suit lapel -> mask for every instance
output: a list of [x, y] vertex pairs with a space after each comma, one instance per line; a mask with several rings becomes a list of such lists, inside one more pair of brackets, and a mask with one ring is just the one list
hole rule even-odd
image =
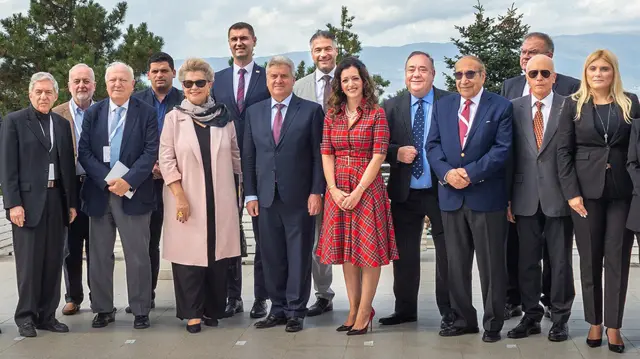
[[410, 142], [413, 140], [412, 132], [411, 117], [411, 96], [407, 94], [408, 95], [403, 95], [403, 98], [399, 98], [397, 102], [397, 107], [405, 133]]
[[181, 122], [192, 151], [198, 161], [202, 166], [203, 162], [202, 155], [201, 153], [197, 136], [195, 130], [195, 126], [199, 126], [193, 122], [194, 121], [189, 118], [181, 120]]
[[271, 125], [271, 110], [272, 112], [271, 104], [271, 100], [267, 101], [264, 101], [263, 106], [263, 110], [260, 112], [266, 117], [261, 121], [253, 121], [252, 126], [258, 127], [258, 130], [254, 128], [253, 131], [257, 131], [263, 128], [263, 132], [269, 137], [269, 141], [273, 148], [276, 148], [276, 144], [273, 137], [273, 133]]
[[[477, 130], [482, 124], [490, 106], [490, 97], [485, 89], [483, 92], [477, 107], [476, 113], [474, 118], [465, 143], [465, 147], [471, 141], [473, 136]], [[457, 117], [457, 111], [456, 113], [456, 119]]]
[[[221, 75], [222, 78], [219, 80], [222, 82], [223, 86], [228, 88], [228, 91], [224, 91], [230, 98], [227, 103], [231, 103], [232, 105], [230, 110], [234, 113], [236, 118], [240, 118], [240, 113], [237, 108], [236, 95], [233, 88], [233, 66], [231, 66], [228, 71], [223, 72]], [[224, 102], [221, 98], [219, 102]], [[246, 102], [246, 96], [245, 99]]]
[[528, 143], [531, 151], [537, 156], [538, 152], [533, 123], [533, 120], [531, 112], [532, 110], [530, 105], [531, 101], [530, 94], [525, 97], [527, 98], [526, 103], [521, 103], [521, 106], [519, 107], [520, 115], [518, 118], [518, 125], [521, 126], [522, 131], [523, 135]]
[[540, 154], [545, 150], [548, 145], [555, 134], [558, 127], [558, 117], [560, 113], [563, 101], [558, 94], [554, 94], [553, 101], [550, 113], [544, 133], [543, 140], [539, 153]]
[[39, 141], [48, 151], [51, 147], [51, 143], [47, 140], [43, 133], [43, 129], [37, 119], [34, 113], [35, 109], [31, 109], [28, 113], [28, 119], [27, 126], [34, 134]]
[[137, 125], [138, 117], [138, 103], [134, 102], [133, 98], [130, 100], [129, 107], [127, 110], [125, 121], [120, 154], [124, 153], [124, 149], [125, 149], [128, 142], [128, 138], [130, 137], [133, 130]]
[[[260, 77], [263, 76], [262, 69], [256, 64], [254, 64], [254, 65], [248, 88], [245, 94], [244, 100], [245, 104], [250, 97], [257, 84]], [[245, 105], [243, 109], [243, 113], [247, 106]]]
[[99, 134], [103, 134], [102, 142], [105, 146], [109, 145], [109, 138], [110, 134], [108, 122], [109, 114], [109, 101], [108, 99], [102, 103], [103, 108], [99, 110], [98, 120], [99, 118], [97, 133]]
[[443, 105], [448, 100], [439, 101], [434, 103], [434, 106], [440, 106], [441, 108], [448, 109], [449, 112], [445, 118], [452, 120], [446, 120], [444, 124], [440, 123], [438, 125], [443, 125], [447, 127], [451, 134], [454, 139], [455, 145], [458, 151], [458, 152], [462, 152], [462, 147], [459, 138], [459, 126], [458, 111], [460, 106], [460, 102], [461, 96], [458, 94], [450, 96], [451, 105], [447, 106]]
[[513, 91], [515, 91], [511, 94], [511, 98], [515, 99], [516, 98], [522, 97], [526, 83], [526, 79], [524, 75], [521, 75], [521, 76], [517, 78], [515, 86], [513, 87]]
[[284, 118], [280, 135], [280, 139], [276, 147], [280, 146], [284, 140], [286, 133], [299, 109], [300, 105], [300, 100], [297, 96], [293, 95], [290, 102], [289, 107], [287, 109], [286, 114]]

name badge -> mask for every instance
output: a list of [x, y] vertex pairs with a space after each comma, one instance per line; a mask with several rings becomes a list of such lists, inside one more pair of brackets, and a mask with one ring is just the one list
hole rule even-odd
[[48, 180], [55, 180], [55, 171], [54, 164], [52, 163], [49, 164], [48, 176]]
[[104, 146], [103, 149], [103, 162], [108, 163], [110, 163], [110, 146]]

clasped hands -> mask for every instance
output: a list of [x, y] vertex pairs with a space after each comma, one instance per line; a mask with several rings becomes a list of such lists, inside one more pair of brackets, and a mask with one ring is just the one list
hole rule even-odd
[[351, 193], [348, 193], [339, 189], [336, 187], [331, 188], [330, 191], [332, 198], [341, 210], [345, 211], [352, 210], [356, 207], [360, 200], [364, 191], [361, 186], [357, 186]]
[[121, 197], [127, 192], [131, 189], [131, 187], [124, 179], [120, 178], [115, 178], [117, 179], [112, 179], [108, 181], [107, 182], [109, 191]]
[[453, 169], [448, 172], [445, 177], [445, 181], [450, 185], [457, 189], [463, 189], [470, 185], [471, 183], [469, 176], [464, 168], [456, 168], [458, 169]]

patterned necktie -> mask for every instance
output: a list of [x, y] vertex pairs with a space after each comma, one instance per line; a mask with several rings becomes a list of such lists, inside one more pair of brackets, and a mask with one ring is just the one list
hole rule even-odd
[[238, 70], [238, 72], [239, 76], [237, 94], [237, 108], [241, 114], [244, 108], [245, 92], [245, 74], [247, 73], [246, 69], [242, 68]]
[[325, 75], [321, 78], [325, 81], [323, 95], [323, 109], [326, 113], [328, 106], [328, 102], [332, 92], [331, 85], [331, 76], [329, 75]]
[[275, 105], [277, 109], [277, 111], [274, 119], [273, 128], [272, 130], [275, 143], [278, 144], [280, 139], [282, 125], [283, 123], [283, 119], [282, 110], [285, 106], [286, 105], [280, 103]]
[[541, 110], [543, 103], [537, 100], [536, 104], [537, 110], [534, 117], [533, 122], [534, 133], [535, 135], [537, 147], [538, 151], [540, 149], [543, 139], [544, 130], [543, 115]]
[[470, 120], [470, 106], [473, 102], [471, 100], [467, 99], [464, 104], [463, 111], [462, 109], [461, 116], [466, 120], [466, 124], [460, 117], [458, 123], [459, 127], [459, 138], [461, 147], [464, 147], [464, 141], [468, 131], [468, 124]]
[[413, 163], [412, 170], [412, 174], [417, 180], [421, 177], [424, 171], [423, 158], [422, 153], [424, 145], [424, 138], [425, 116], [424, 108], [422, 99], [418, 99], [418, 108], [415, 114], [414, 118], [412, 131], [413, 143], [415, 150], [416, 148], [417, 153]]
[[115, 113], [111, 125], [109, 137], [111, 138], [111, 134], [115, 129], [115, 133], [113, 137], [110, 142], [110, 167], [112, 168], [119, 159], [120, 152], [124, 125], [120, 126], [117, 126], [120, 120], [125, 109], [124, 107], [119, 107], [115, 109]]

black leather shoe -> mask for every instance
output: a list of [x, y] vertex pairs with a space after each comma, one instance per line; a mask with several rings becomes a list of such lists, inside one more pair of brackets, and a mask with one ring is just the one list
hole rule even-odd
[[409, 322], [416, 322], [417, 320], [417, 316], [413, 315], [414, 316], [405, 316], [394, 312], [394, 313], [389, 316], [380, 318], [378, 322], [382, 325], [396, 325]]
[[244, 311], [243, 307], [243, 303], [242, 299], [236, 299], [230, 298], [227, 303], [223, 317], [224, 318], [229, 318], [234, 316], [235, 314], [240, 313]]
[[454, 323], [456, 318], [454, 313], [452, 312], [448, 312], [450, 313], [445, 313], [442, 317], [440, 327], [442, 329], [444, 329], [448, 327], [453, 326]]
[[20, 335], [20, 336], [29, 338], [30, 337], [35, 337], [37, 336], [37, 332], [35, 327], [33, 323], [29, 322], [25, 323], [24, 323], [19, 326], [18, 327], [18, 331]]
[[211, 327], [217, 327], [219, 324], [218, 319], [214, 318], [210, 318], [206, 317], [203, 316], [202, 321], [204, 325]]
[[261, 329], [270, 328], [280, 325], [284, 325], [288, 322], [286, 318], [284, 317], [278, 317], [274, 315], [270, 314], [263, 320], [259, 321], [257, 321], [254, 325], [257, 329]]
[[193, 324], [191, 325], [187, 324], [186, 329], [188, 332], [193, 334], [201, 332], [201, 323], [196, 323], [198, 324]]
[[522, 312], [521, 306], [517, 305], [510, 304], [506, 304], [505, 306], [504, 315], [504, 320], [507, 320], [513, 317], [523, 316], [523, 310]]
[[529, 317], [525, 316], [516, 327], [511, 330], [507, 332], [507, 337], [513, 339], [518, 339], [525, 338], [533, 334], [540, 334], [541, 330], [540, 323]]
[[559, 342], [566, 341], [568, 338], [568, 327], [566, 323], [553, 323], [548, 335], [548, 340], [554, 342]]
[[318, 298], [316, 302], [310, 307], [308, 311], [307, 316], [311, 317], [319, 315], [333, 310], [333, 305], [331, 301], [323, 298]]
[[134, 323], [133, 327], [135, 328], [133, 329], [146, 329], [150, 327], [150, 322], [149, 317], [145, 315], [140, 315], [142, 316], [135, 316]]
[[[128, 306], [125, 308], [125, 312], [129, 314], [132, 314], [132, 310], [131, 310], [130, 306]], [[152, 300], [151, 303], [150, 308], [153, 309], [156, 307], [155, 302], [155, 300]]]
[[114, 309], [112, 312], [108, 313], [100, 313], [96, 314], [92, 322], [92, 327], [95, 328], [102, 328], [115, 321], [115, 315], [116, 311], [114, 307]]
[[[625, 348], [624, 342], [623, 344], [612, 344], [609, 340], [608, 347], [609, 351], [620, 354], [624, 352]], [[608, 327], [605, 331], [605, 336], [606, 334], [609, 339], [608, 334], [608, 329], [609, 329]]]
[[438, 334], [443, 337], [448, 337], [459, 336], [467, 334], [475, 334], [479, 333], [479, 328], [477, 327], [467, 327], [463, 328], [451, 326], [441, 330]]
[[501, 340], [501, 336], [499, 331], [485, 331], [482, 338], [483, 342], [489, 343], [493, 343], [498, 341]]
[[250, 317], [254, 319], [261, 318], [267, 316], [267, 305], [265, 300], [261, 300], [255, 299], [254, 303], [250, 312]]
[[69, 330], [68, 326], [60, 322], [56, 319], [54, 317], [54, 319], [47, 323], [43, 323], [36, 326], [36, 329], [40, 330], [44, 330], [57, 333], [65, 333], [69, 332]]
[[301, 331], [303, 328], [303, 324], [304, 318], [296, 317], [291, 317], [293, 318], [289, 318], [286, 324], [285, 330], [286, 332], [290, 332], [292, 333]]

